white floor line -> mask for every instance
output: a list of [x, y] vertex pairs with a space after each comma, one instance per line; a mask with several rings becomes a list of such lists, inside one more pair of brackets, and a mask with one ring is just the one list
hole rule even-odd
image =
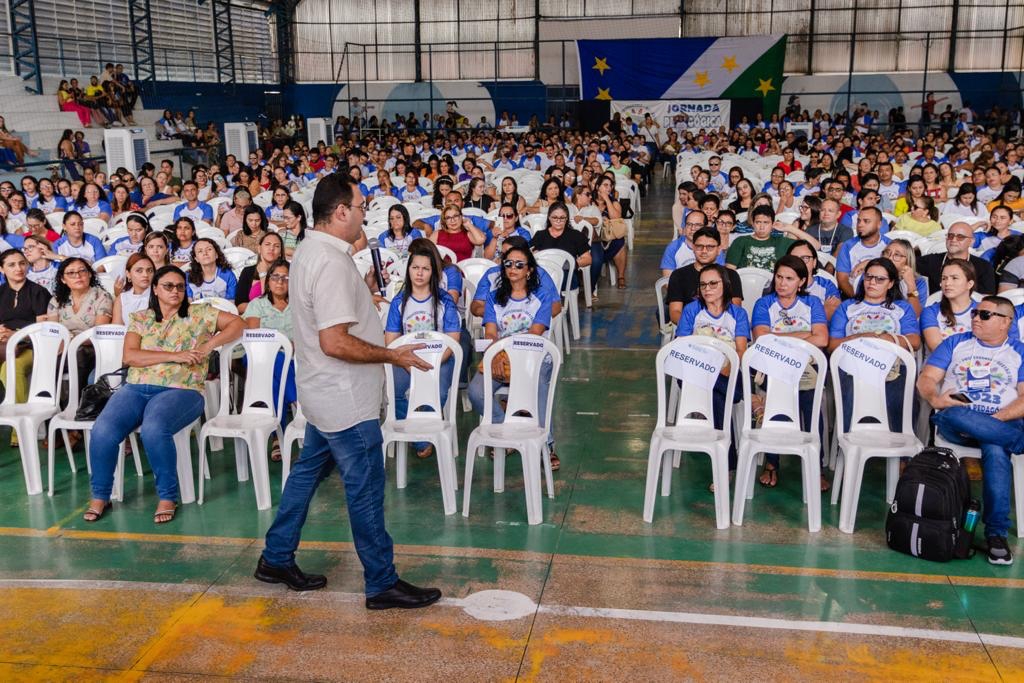
[[[547, 605], [541, 605], [535, 609], [540, 614], [578, 618], [592, 618], [792, 631], [954, 642], [1024, 650], [1024, 637], [1019, 637], [963, 631], [951, 631], [871, 624], [784, 619], [740, 615]], [[361, 594], [334, 591], [292, 592], [281, 586], [258, 584], [205, 586], [201, 584], [178, 584], [105, 580], [17, 579], [0, 579], [0, 588], [154, 591], [188, 594], [201, 592], [242, 597], [274, 597], [337, 603], [360, 603], [365, 597]], [[533, 613], [532, 603], [527, 596], [513, 591], [487, 590], [462, 598], [442, 598], [440, 605], [463, 609], [476, 619], [494, 621], [524, 618]]]

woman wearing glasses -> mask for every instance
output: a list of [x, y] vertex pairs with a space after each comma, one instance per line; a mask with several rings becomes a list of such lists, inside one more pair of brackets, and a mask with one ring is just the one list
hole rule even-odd
[[470, 220], [462, 215], [461, 209], [458, 205], [449, 203], [442, 210], [438, 229], [431, 233], [429, 239], [437, 245], [448, 247], [456, 254], [457, 261], [461, 261], [471, 257], [476, 246], [483, 245], [486, 240], [484, 233], [474, 226]]
[[[513, 246], [507, 251], [496, 280], [494, 288], [489, 288], [485, 296], [483, 321], [485, 338], [494, 341], [518, 334], [528, 333], [547, 337], [552, 314], [553, 295], [542, 287], [538, 267], [532, 251], [521, 246]], [[484, 373], [478, 372], [469, 384], [469, 396], [475, 411], [483, 415], [485, 390], [493, 393], [503, 386], [507, 386], [510, 378], [492, 375], [490, 387], [484, 387]], [[542, 421], [546, 413], [546, 404], [552, 366], [546, 359], [540, 372], [538, 416]], [[499, 423], [504, 421], [504, 411], [499, 401], [493, 400], [492, 405], [492, 422]], [[557, 470], [560, 465], [553, 448], [550, 452], [552, 469]]]
[[940, 281], [942, 299], [924, 308], [920, 318], [921, 332], [929, 353], [935, 350], [942, 341], [953, 335], [971, 331], [971, 312], [978, 306], [972, 297], [977, 278], [975, 269], [969, 261], [962, 259], [948, 259], [943, 266]]
[[126, 383], [113, 395], [99, 416], [91, 433], [92, 474], [91, 479], [92, 499], [84, 516], [86, 522], [95, 522], [108, 511], [119, 444], [138, 427], [155, 477], [159, 501], [153, 518], [158, 525], [174, 519], [178, 500], [177, 455], [173, 440], [174, 434], [195, 421], [203, 412], [203, 392], [210, 352], [238, 338], [243, 331], [243, 323], [238, 317], [209, 306], [190, 306], [186, 294], [186, 280], [183, 272], [175, 266], [166, 266], [155, 272], [149, 307], [131, 316], [124, 345], [124, 361], [129, 367]]
[[498, 217], [490, 233], [484, 251], [485, 258], [496, 261], [496, 256], [500, 257], [502, 250], [502, 246], [507, 238], [513, 235], [518, 235], [528, 242], [531, 238], [531, 233], [519, 224], [519, 215], [515, 207], [510, 203], [505, 203], [499, 208]]
[[[867, 264], [863, 278], [857, 287], [855, 297], [844, 301], [831, 319], [828, 351], [833, 352], [844, 342], [860, 338], [879, 339], [896, 344], [913, 353], [920, 345], [920, 329], [918, 317], [913, 308], [905, 299], [900, 286], [901, 279], [897, 267], [887, 257], [874, 258]], [[886, 378], [885, 391], [890, 430], [900, 431], [903, 402], [903, 390], [907, 377], [906, 366], [896, 363]], [[852, 396], [849, 376], [841, 371], [840, 378], [845, 396]], [[852, 414], [852, 402], [847, 400], [844, 404], [844, 420], [849, 421]]]

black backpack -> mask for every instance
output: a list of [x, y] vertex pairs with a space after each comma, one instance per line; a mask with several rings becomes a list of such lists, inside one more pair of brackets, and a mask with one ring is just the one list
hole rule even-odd
[[889, 548], [923, 559], [944, 562], [955, 558], [966, 559], [972, 555], [973, 532], [964, 531], [963, 524], [970, 500], [970, 487], [967, 473], [951, 450], [931, 447], [922, 451], [911, 459], [898, 481], [894, 500], [888, 513], [886, 523], [886, 537]]

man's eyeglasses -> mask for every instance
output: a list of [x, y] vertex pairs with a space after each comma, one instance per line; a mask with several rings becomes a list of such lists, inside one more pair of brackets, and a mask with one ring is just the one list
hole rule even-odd
[[686, 222], [685, 225], [686, 228], [693, 228], [698, 229], [704, 227], [704, 223]]
[[994, 311], [981, 309], [975, 309], [971, 311], [971, 318], [979, 318], [983, 321], [988, 321], [994, 316], [1005, 318], [1010, 318], [1011, 316]]
[[517, 260], [505, 259], [502, 264], [504, 268], [509, 269], [522, 270], [527, 268], [528, 264], [525, 260]]
[[716, 249], [721, 245], [715, 244], [694, 244], [693, 249], [695, 251], [710, 251]]
[[500, 214], [500, 217], [504, 219], [513, 219], [516, 217], [515, 214]]
[[347, 205], [350, 209], [363, 211], [365, 213], [367, 206], [365, 202], [364, 203], [356, 205]]

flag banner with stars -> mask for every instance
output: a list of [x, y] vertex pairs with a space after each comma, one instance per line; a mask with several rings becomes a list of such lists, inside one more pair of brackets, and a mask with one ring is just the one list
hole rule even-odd
[[786, 38], [784, 34], [718, 38], [671, 38], [577, 41], [582, 100], [627, 100], [754, 98], [765, 100], [765, 111], [776, 111], [782, 86]]

